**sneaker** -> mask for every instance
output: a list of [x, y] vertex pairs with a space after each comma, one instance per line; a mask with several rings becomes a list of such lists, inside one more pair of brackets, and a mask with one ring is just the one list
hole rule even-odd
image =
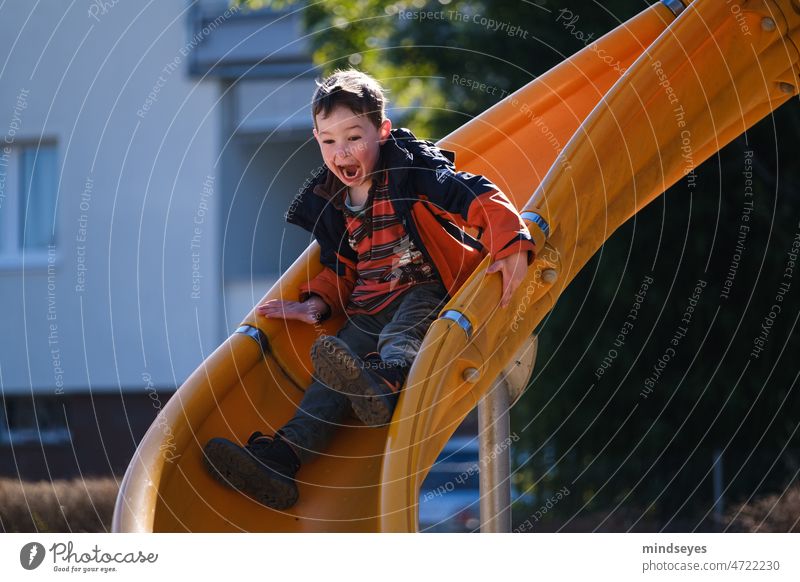
[[207, 468], [218, 481], [245, 494], [266, 506], [276, 509], [287, 509], [297, 502], [299, 495], [294, 478], [300, 466], [299, 459], [289, 444], [282, 439], [280, 434], [270, 437], [256, 431], [248, 439], [247, 443], [243, 447], [225, 438], [211, 438], [204, 447], [204, 461]]
[[312, 345], [311, 356], [318, 379], [331, 388], [349, 397], [356, 416], [366, 425], [376, 427], [388, 424], [391, 420], [402, 387], [408, 373], [408, 366], [383, 362], [378, 353], [371, 353], [362, 360], [341, 339], [331, 336], [321, 336]]

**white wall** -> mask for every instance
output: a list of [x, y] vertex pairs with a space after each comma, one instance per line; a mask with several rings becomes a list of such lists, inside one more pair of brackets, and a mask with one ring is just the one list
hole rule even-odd
[[[215, 164], [220, 150], [222, 114], [218, 103], [219, 81], [190, 79], [185, 73], [190, 39], [185, 0], [74, 2], [45, 0], [35, 5], [25, 2], [5, 2], [0, 13], [0, 139], [8, 135], [9, 123], [21, 89], [29, 91], [16, 140], [56, 139], [60, 172], [57, 213], [57, 248], [51, 266], [49, 291], [47, 258], [22, 265], [13, 261], [0, 264], [0, 385], [6, 394], [34, 390], [43, 393], [95, 390], [148, 390], [147, 373], [153, 386], [178, 386], [229, 332], [222, 327], [219, 218], [221, 171]], [[85, 226], [85, 286], [76, 290], [81, 243], [78, 239], [81, 226]], [[199, 287], [193, 290], [194, 275], [199, 275]], [[82, 196], [91, 182], [89, 197]]]

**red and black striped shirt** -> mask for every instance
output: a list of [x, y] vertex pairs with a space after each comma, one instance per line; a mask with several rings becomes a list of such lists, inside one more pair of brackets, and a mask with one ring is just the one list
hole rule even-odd
[[436, 275], [432, 266], [410, 239], [401, 219], [397, 214], [390, 200], [388, 184], [388, 170], [383, 170], [380, 179], [374, 180], [365, 205], [355, 210], [345, 204], [343, 210], [351, 247], [358, 255], [356, 268], [358, 277], [346, 309], [347, 314], [363, 313], [368, 314], [377, 313], [414, 285], [436, 281]]

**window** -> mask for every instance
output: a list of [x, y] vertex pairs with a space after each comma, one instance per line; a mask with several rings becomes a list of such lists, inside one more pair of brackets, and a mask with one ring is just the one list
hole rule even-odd
[[48, 246], [55, 242], [55, 219], [58, 176], [56, 144], [40, 144], [10, 145], [3, 144], [0, 148], [0, 258], [18, 258], [25, 254], [45, 254]]
[[64, 444], [70, 442], [70, 434], [67, 424], [63, 407], [60, 401], [53, 397], [7, 397], [0, 401], [0, 445], [18, 445], [34, 443], [40, 443], [44, 445]]

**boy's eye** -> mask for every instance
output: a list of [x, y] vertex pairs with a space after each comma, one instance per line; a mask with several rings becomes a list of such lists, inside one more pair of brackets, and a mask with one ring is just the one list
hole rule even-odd
[[347, 139], [350, 141], [356, 141], [361, 139], [361, 137], [359, 136], [352, 136]]
[[326, 144], [333, 144], [334, 142], [335, 141], [331, 139], [330, 139], [323, 140], [323, 143]]

